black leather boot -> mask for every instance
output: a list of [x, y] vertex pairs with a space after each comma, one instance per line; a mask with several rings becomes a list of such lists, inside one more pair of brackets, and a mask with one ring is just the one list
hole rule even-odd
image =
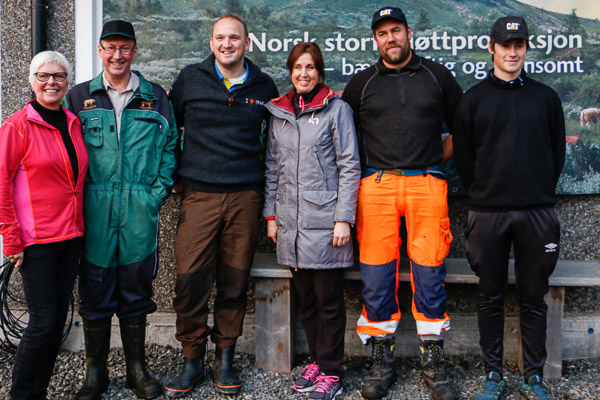
[[145, 354], [145, 343], [146, 315], [124, 319], [120, 319], [120, 326], [121, 336], [126, 362], [127, 382], [127, 386], [134, 391], [139, 398], [150, 399], [159, 396], [162, 391], [162, 386], [146, 371]]
[[81, 388], [76, 394], [75, 399], [80, 400], [100, 400], [103, 392], [107, 390], [109, 383], [107, 364], [107, 359], [110, 346], [111, 322], [111, 318], [97, 320], [89, 320], [83, 319], [86, 357], [85, 361], [86, 367], [86, 377]]
[[196, 384], [202, 382], [206, 376], [205, 364], [204, 359], [205, 357], [206, 345], [202, 349], [201, 355], [193, 358], [184, 358], [184, 365], [181, 372], [165, 386], [165, 393], [170, 397], [179, 398], [190, 394], [195, 385]]
[[451, 384], [446, 376], [444, 355], [443, 350], [443, 340], [431, 341], [419, 341], [421, 356], [422, 375], [426, 384], [430, 389], [433, 400], [453, 400], [458, 399]]
[[372, 365], [368, 375], [362, 388], [362, 397], [366, 399], [380, 399], [386, 396], [390, 387], [395, 382], [397, 377], [395, 368], [393, 351], [394, 347], [394, 338], [381, 339], [375, 338], [372, 342]]
[[240, 392], [242, 384], [238, 377], [233, 370], [233, 359], [236, 345], [235, 343], [227, 347], [223, 348], [216, 347], [215, 352], [215, 361], [212, 370], [212, 374], [217, 387], [217, 391], [223, 394], [236, 394]]

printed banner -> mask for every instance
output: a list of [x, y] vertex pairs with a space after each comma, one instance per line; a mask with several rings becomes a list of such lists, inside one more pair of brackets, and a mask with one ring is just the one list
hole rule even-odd
[[[487, 49], [492, 23], [502, 15], [520, 15], [528, 21], [530, 46], [525, 69], [529, 76], [553, 87], [562, 98], [567, 128], [567, 160], [558, 190], [562, 194], [587, 194], [600, 193], [600, 50], [600, 7], [576, 0], [422, 0], [418, 2], [397, 1], [390, 5], [402, 7], [413, 30], [412, 48], [420, 55], [442, 64], [452, 72], [464, 91], [484, 78], [493, 64]], [[199, 62], [210, 54], [209, 41], [213, 23], [220, 16], [229, 13], [241, 16], [247, 22], [251, 44], [248, 57], [274, 78], [282, 94], [288, 91], [292, 86], [285, 65], [289, 50], [300, 41], [314, 41], [322, 48], [326, 65], [326, 83], [335, 90], [342, 91], [352, 75], [377, 61], [379, 54], [370, 29], [371, 18], [374, 11], [388, 3], [348, 0], [315, 1], [261, 0], [104, 0], [104, 20], [120, 18], [134, 22], [138, 39], [138, 51], [134, 66], [148, 78], [168, 89], [181, 68], [191, 63]], [[465, 193], [450, 161], [448, 165], [450, 193]], [[579, 4], [585, 8], [582, 13], [574, 8]], [[552, 9], [538, 8], [523, 1], [545, 7]]]

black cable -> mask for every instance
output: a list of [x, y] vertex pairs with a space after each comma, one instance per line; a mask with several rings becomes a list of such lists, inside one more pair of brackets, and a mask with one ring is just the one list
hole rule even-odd
[[[0, 268], [0, 363], [4, 363], [13, 358], [16, 351], [17, 346], [15, 342], [21, 338], [27, 324], [25, 317], [27, 313], [25, 300], [22, 296], [11, 289], [10, 284], [11, 278], [15, 269], [14, 264], [7, 260]], [[71, 296], [70, 309], [70, 317], [68, 323], [65, 328], [61, 343], [64, 343], [70, 332], [74, 317], [74, 298]], [[23, 305], [23, 308], [13, 312], [11, 309], [11, 304]]]

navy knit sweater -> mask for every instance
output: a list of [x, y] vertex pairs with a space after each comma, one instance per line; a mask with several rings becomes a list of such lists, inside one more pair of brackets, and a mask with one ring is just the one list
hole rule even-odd
[[506, 210], [520, 210], [553, 206], [556, 202], [555, 188], [565, 162], [565, 126], [562, 105], [557, 93], [548, 86], [522, 75], [513, 81], [506, 82], [494, 77], [491, 72], [486, 79], [468, 90], [462, 98], [456, 113], [454, 135], [454, 152], [456, 166], [462, 181], [468, 189], [470, 209], [481, 211]]
[[185, 188], [199, 191], [223, 193], [240, 191], [262, 187], [264, 180], [264, 164], [260, 157], [261, 150], [260, 137], [269, 114], [263, 105], [271, 99], [278, 97], [278, 92], [273, 80], [250, 61], [246, 59], [249, 70], [248, 80], [230, 93], [218, 76], [215, 69], [215, 57], [211, 55], [201, 63], [184, 67], [173, 84], [170, 94], [178, 127], [183, 128], [183, 143], [177, 175], [179, 180]]

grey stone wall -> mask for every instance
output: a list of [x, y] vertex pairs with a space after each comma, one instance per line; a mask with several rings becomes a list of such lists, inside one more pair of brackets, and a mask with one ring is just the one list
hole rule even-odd
[[[31, 57], [31, 0], [0, 0], [1, 44], [2, 120], [21, 108], [32, 94], [27, 80], [29, 64]], [[600, 260], [600, 249], [598, 227], [600, 223], [600, 195], [585, 196], [565, 196], [560, 198], [557, 210], [562, 226], [562, 241], [561, 258], [577, 260]], [[179, 198], [175, 195], [170, 197], [161, 211], [160, 246], [160, 268], [155, 284], [155, 299], [161, 311], [172, 311], [172, 302], [175, 279], [175, 265], [173, 253]], [[48, 12], [48, 48], [63, 53], [70, 62], [74, 63], [74, 2], [70, 0], [50, 0]], [[568, 288], [566, 296], [566, 312], [600, 312], [599, 289]], [[449, 199], [454, 242], [451, 248], [451, 257], [464, 257], [464, 237], [462, 233], [466, 218], [466, 198], [453, 198]], [[475, 313], [473, 285], [449, 285], [448, 312]], [[360, 308], [360, 282], [349, 282], [346, 286], [346, 296], [349, 312], [357, 312]], [[410, 285], [402, 284], [400, 299], [406, 312], [410, 309]], [[274, 252], [274, 246], [267, 241], [263, 226], [260, 251]], [[253, 313], [253, 284], [249, 293], [249, 311]], [[508, 308], [514, 308], [515, 303], [514, 294], [508, 296]]]
[[[31, 99], [31, 89], [28, 81], [29, 65], [32, 57], [31, 50], [31, 0], [1, 0], [0, 5], [1, 31], [1, 43], [2, 119], [3, 120], [24, 106], [25, 102]], [[51, 0], [47, 11], [48, 21], [47, 19], [48, 50], [55, 50], [64, 54], [73, 67], [74, 65], [74, 2], [70, 0]]]

